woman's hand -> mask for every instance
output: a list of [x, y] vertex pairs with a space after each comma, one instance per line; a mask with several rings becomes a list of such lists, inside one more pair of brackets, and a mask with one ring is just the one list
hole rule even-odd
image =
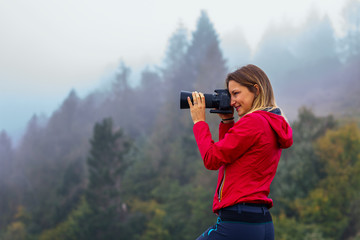
[[195, 124], [200, 121], [205, 121], [205, 97], [203, 93], [199, 93], [195, 91], [195, 92], [192, 93], [193, 103], [191, 101], [190, 97], [187, 98], [190, 109], [191, 116], [194, 123]]
[[[234, 113], [234, 108], [232, 108], [232, 113], [230, 114], [218, 114], [218, 115], [222, 120], [223, 123], [230, 123], [234, 121], [234, 115], [233, 117]], [[227, 119], [229, 120], [226, 120]]]

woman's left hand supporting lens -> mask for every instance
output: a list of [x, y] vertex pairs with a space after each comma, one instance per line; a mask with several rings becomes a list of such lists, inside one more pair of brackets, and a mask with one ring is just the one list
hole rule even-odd
[[204, 94], [200, 92], [201, 93], [195, 92], [192, 93], [193, 103], [191, 101], [190, 97], [187, 98], [190, 109], [191, 116], [194, 123], [194, 124], [200, 121], [205, 121], [205, 98]]

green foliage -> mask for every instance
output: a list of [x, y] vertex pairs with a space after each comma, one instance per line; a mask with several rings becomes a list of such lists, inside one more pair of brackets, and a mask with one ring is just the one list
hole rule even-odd
[[123, 155], [129, 151], [130, 145], [129, 140], [121, 138], [123, 134], [121, 131], [113, 132], [111, 119], [104, 119], [101, 124], [96, 124], [94, 128], [94, 135], [91, 141], [92, 147], [90, 151], [90, 155], [87, 161], [89, 173], [89, 184], [87, 192], [87, 197], [90, 205], [98, 209], [105, 210], [115, 203], [111, 204], [112, 198], [117, 197], [118, 193], [117, 187], [120, 185], [120, 176], [125, 170], [127, 166]]
[[341, 127], [337, 130], [330, 130], [321, 138], [316, 141], [317, 150], [317, 154], [324, 163], [324, 169], [327, 176], [320, 181], [318, 187], [313, 189], [307, 197], [296, 201], [296, 205], [301, 217], [307, 222], [317, 222], [321, 223], [321, 228], [325, 235], [329, 237], [331, 236], [335, 239], [342, 239], [351, 236], [354, 231], [354, 227], [351, 223], [358, 223], [360, 219], [358, 216], [359, 211], [357, 205], [360, 199], [360, 130], [355, 123]]
[[8, 217], [13, 215], [15, 210], [16, 203], [14, 203], [14, 199], [16, 199], [16, 196], [13, 190], [14, 185], [11, 180], [14, 178], [12, 176], [14, 171], [13, 160], [13, 152], [11, 140], [5, 131], [1, 131], [0, 134], [0, 194], [1, 198], [0, 205], [0, 229], [7, 225], [9, 220]]
[[146, 216], [146, 220], [145, 229], [142, 233], [138, 234], [137, 239], [144, 239], [148, 240], [157, 239], [168, 239], [170, 235], [168, 230], [165, 227], [166, 212], [162, 208], [160, 204], [154, 200], [146, 201], [145, 202], [135, 199], [130, 205], [133, 211], [138, 212], [142, 212]]
[[292, 202], [278, 214], [274, 217], [274, 221], [278, 238], [283, 239], [350, 239], [355, 238], [358, 234], [360, 209], [357, 205], [360, 200], [360, 139], [360, 128], [355, 124], [348, 124], [336, 129], [329, 129], [320, 137], [312, 140], [315, 157], [322, 168], [321, 175], [305, 196], [293, 198]]
[[280, 240], [331, 240], [324, 237], [318, 225], [314, 224], [306, 224], [294, 218], [288, 218], [283, 212], [277, 216], [273, 216], [273, 220], [275, 229], [275, 239]]
[[358, 235], [359, 209], [357, 205], [360, 199], [360, 176], [360, 130], [356, 124], [347, 124], [337, 129], [334, 120], [330, 117], [315, 117], [313, 113], [306, 109], [301, 109], [298, 121], [292, 124], [294, 135], [294, 146], [283, 155], [282, 164], [279, 164], [278, 174], [272, 187], [273, 196], [275, 203], [274, 212], [274, 220], [278, 239], [305, 239], [307, 235], [311, 239], [349, 239]]
[[91, 239], [107, 239], [112, 238], [116, 235], [118, 227], [116, 222], [123, 219], [124, 210], [122, 208], [123, 204], [120, 193], [122, 181], [121, 175], [126, 171], [128, 164], [126, 154], [130, 151], [131, 143], [123, 134], [122, 130], [114, 131], [113, 129], [112, 120], [109, 118], [95, 125], [93, 137], [90, 142], [92, 147], [90, 151], [90, 155], [87, 160], [89, 173], [89, 184], [86, 193], [86, 198], [89, 204], [90, 208], [94, 213], [87, 220], [92, 231]]
[[27, 231], [26, 230], [25, 224], [23, 222], [15, 221], [17, 222], [12, 222], [7, 228], [5, 233], [1, 239], [6, 240], [26, 240]]
[[301, 108], [299, 111], [299, 119], [291, 124], [293, 131], [293, 135], [294, 143], [292, 147], [283, 151], [282, 157], [279, 163], [278, 170], [271, 187], [271, 196], [274, 200], [276, 202], [274, 210], [275, 213], [279, 213], [280, 209], [286, 209], [290, 217], [293, 210], [293, 203], [294, 199], [307, 196], [310, 191], [317, 186], [319, 180], [324, 177], [323, 167], [324, 163], [318, 157], [315, 153], [313, 142], [318, 138], [325, 134], [326, 131], [335, 127], [336, 123], [332, 116], [324, 117], [316, 117], [312, 111], [306, 108]]
[[58, 224], [55, 228], [46, 230], [42, 232], [38, 239], [41, 240], [74, 240], [89, 239], [90, 237], [87, 221], [89, 217], [93, 214], [88, 204], [84, 198], [83, 198], [78, 206], [70, 213], [65, 221]]
[[0, 239], [5, 240], [26, 240], [28, 235], [27, 233], [27, 229], [26, 224], [28, 224], [31, 219], [28, 212], [26, 212], [25, 208], [22, 206], [18, 206], [12, 222], [10, 222], [3, 233], [0, 230]]

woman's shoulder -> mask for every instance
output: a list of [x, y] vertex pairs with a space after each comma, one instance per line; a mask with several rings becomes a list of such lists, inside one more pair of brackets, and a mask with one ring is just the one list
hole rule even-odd
[[256, 113], [257, 112], [253, 112], [246, 115], [239, 119], [234, 125], [232, 129], [236, 132], [237, 131], [241, 131], [241, 132], [249, 130], [248, 131], [254, 133], [261, 133], [263, 130], [266, 123], [266, 121], [261, 115]]
[[264, 122], [265, 121], [266, 121], [259, 111], [257, 111], [247, 114], [238, 120], [237, 123], [242, 124], [252, 124], [256, 125]]

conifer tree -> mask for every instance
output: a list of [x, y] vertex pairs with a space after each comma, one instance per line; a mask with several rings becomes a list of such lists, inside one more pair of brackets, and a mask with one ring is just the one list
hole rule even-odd
[[224, 88], [224, 83], [225, 75], [227, 71], [226, 62], [223, 57], [220, 49], [218, 37], [213, 25], [205, 11], [201, 11], [201, 14], [198, 20], [196, 29], [192, 35], [192, 41], [188, 49], [187, 58], [187, 64], [190, 68], [194, 85], [193, 87], [199, 91], [210, 92], [217, 88]]
[[123, 217], [123, 205], [120, 194], [121, 182], [121, 177], [127, 167], [125, 155], [130, 149], [130, 142], [123, 134], [122, 130], [114, 131], [113, 128], [112, 118], [108, 118], [95, 125], [92, 139], [90, 140], [91, 146], [90, 155], [87, 160], [89, 175], [89, 182], [87, 190], [87, 200], [91, 209], [94, 213], [93, 217], [88, 221], [93, 231], [93, 239], [113, 239], [114, 234], [116, 234], [117, 224]]
[[115, 98], [121, 96], [122, 94], [130, 89], [129, 82], [129, 77], [131, 73], [131, 70], [122, 60], [119, 65], [115, 79], [115, 80], [112, 85], [113, 94], [115, 95]]
[[184, 69], [185, 63], [185, 55], [187, 51], [188, 47], [187, 30], [182, 24], [180, 24], [169, 40], [164, 61], [164, 67], [163, 71], [164, 83], [166, 85], [168, 92], [167, 97], [170, 98], [172, 97], [174, 92], [178, 92], [181, 90], [186, 90], [190, 84], [189, 83], [190, 79], [188, 79], [187, 74], [188, 70]]
[[340, 40], [340, 53], [342, 56], [343, 60], [348, 60], [346, 61], [352, 60], [357, 57], [359, 60], [360, 50], [360, 18], [359, 14], [360, 8], [360, 2], [355, 0], [350, 0], [346, 6], [343, 10], [343, 17], [346, 23], [346, 34], [343, 39]]
[[131, 69], [122, 61], [121, 61], [116, 72], [112, 85], [111, 91], [109, 95], [106, 100], [102, 103], [101, 110], [101, 116], [111, 116], [115, 124], [126, 130], [127, 133], [132, 136], [137, 136], [139, 130], [136, 124], [137, 118], [138, 102], [139, 98], [134, 91], [134, 90], [130, 85], [130, 79]]
[[14, 192], [11, 187], [11, 182], [13, 166], [13, 154], [12, 143], [10, 138], [5, 131], [1, 131], [0, 134], [0, 194], [1, 198], [0, 205], [0, 229], [6, 225], [7, 221], [12, 214], [13, 209], [11, 207], [13, 204], [11, 199], [15, 197]]

